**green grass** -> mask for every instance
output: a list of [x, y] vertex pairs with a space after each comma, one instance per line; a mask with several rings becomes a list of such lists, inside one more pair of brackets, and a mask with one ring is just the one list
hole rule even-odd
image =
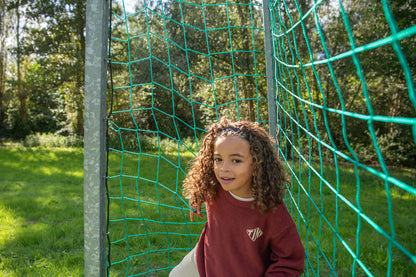
[[83, 276], [83, 150], [79, 148], [59, 148], [52, 149], [44, 148], [0, 147], [0, 272], [0, 276]]
[[[310, 276], [328, 276], [332, 273], [341, 276], [351, 276], [354, 271], [355, 276], [367, 276], [366, 272], [355, 262], [349, 251], [354, 252], [373, 276], [386, 276], [388, 271], [389, 255], [391, 259], [391, 276], [416, 276], [416, 265], [394, 245], [389, 254], [389, 240], [378, 231], [352, 209], [350, 205], [361, 208], [362, 213], [381, 228], [384, 232], [391, 236], [394, 231], [394, 239], [411, 253], [416, 255], [416, 243], [414, 237], [416, 226], [416, 218], [414, 214], [416, 207], [416, 196], [389, 184], [390, 196], [386, 193], [386, 186], [382, 179], [366, 171], [359, 169], [356, 176], [353, 165], [343, 164], [338, 165], [338, 173], [334, 166], [324, 165], [322, 176], [330, 185], [326, 184], [314, 173], [310, 171], [303, 163], [301, 169], [302, 174], [299, 174], [299, 167], [294, 166], [293, 183], [290, 189], [294, 201], [290, 201], [290, 193], [287, 194], [287, 204], [298, 227], [307, 252], [309, 266], [306, 273]], [[392, 169], [389, 174], [415, 188], [415, 169], [409, 170]], [[320, 167], [316, 164], [312, 165], [317, 172], [321, 172]], [[388, 198], [391, 198], [391, 215], [388, 208]], [[333, 191], [338, 191], [339, 197]], [[302, 186], [298, 185], [302, 181]], [[337, 236], [333, 229], [337, 231]], [[349, 206], [346, 201], [350, 202]]]
[[[179, 198], [181, 194], [177, 187], [184, 176], [182, 171], [175, 169], [179, 165], [186, 165], [192, 155], [182, 155], [183, 160], [179, 160], [176, 153], [160, 156], [152, 154], [123, 153], [115, 151], [111, 155], [109, 189], [112, 197], [110, 233], [112, 237], [112, 260], [116, 264], [110, 269], [113, 276], [123, 276], [127, 274], [150, 274], [150, 276], [166, 276], [169, 268], [177, 264], [190, 248], [194, 246], [202, 225], [188, 225], [186, 205]], [[363, 219], [358, 220], [357, 213], [339, 198], [312, 172], [302, 163], [301, 174], [295, 165], [293, 175], [293, 185], [288, 190], [286, 202], [298, 227], [307, 252], [307, 276], [330, 276], [331, 274], [339, 276], [363, 276], [367, 275], [359, 265], [354, 263], [354, 259], [347, 249], [358, 254], [358, 258], [374, 276], [385, 276], [388, 269], [389, 254], [392, 261], [392, 276], [416, 276], [416, 265], [393, 245], [390, 255], [388, 240]], [[336, 190], [337, 177], [339, 194], [355, 206], [359, 203], [363, 213], [388, 234], [391, 234], [388, 210], [387, 196], [383, 180], [363, 170], [358, 171], [359, 186], [357, 186], [357, 178], [352, 165], [340, 164], [337, 172], [334, 166], [326, 165], [322, 171], [324, 179]], [[413, 215], [416, 204], [416, 196], [391, 186], [392, 217], [395, 234], [395, 240], [412, 253], [416, 253], [416, 243], [413, 238], [416, 227], [416, 219]], [[390, 174], [407, 184], [415, 187], [415, 169], [407, 170], [391, 169]], [[338, 238], [328, 224], [338, 229]], [[317, 172], [321, 171], [319, 166], [315, 162], [313, 166]], [[298, 184], [299, 180], [303, 185], [302, 189]], [[360, 233], [357, 240], [357, 228]], [[293, 202], [289, 199], [292, 193]]]
[[167, 276], [171, 268], [180, 262], [184, 255], [195, 246], [204, 225], [203, 221], [193, 223], [189, 222], [189, 212], [186, 200], [182, 199], [181, 188], [187, 165], [192, 157], [191, 153], [182, 153], [179, 158], [177, 153], [171, 152], [160, 156], [156, 153], [147, 153], [137, 154], [112, 151], [110, 155], [109, 176], [108, 184], [110, 195], [110, 237], [112, 242], [111, 247], [111, 276], [123, 276], [137, 274], [147, 274], [151, 276]]
[[[83, 276], [83, 258], [83, 148], [28, 148], [18, 147], [0, 147], [0, 276]], [[181, 196], [180, 189], [191, 154], [182, 152], [180, 158], [174, 151], [160, 156], [154, 152], [139, 154], [111, 151], [109, 177], [110, 200], [111, 276], [141, 275], [156, 276], [165, 276], [196, 243], [205, 222], [199, 220], [195, 223], [189, 222], [187, 205]], [[307, 275], [331, 276], [331, 267], [336, 263], [335, 273], [339, 276], [352, 276], [354, 261], [346, 246], [356, 253], [359, 246], [359, 258], [374, 276], [386, 276], [389, 257], [388, 241], [361, 218], [360, 235], [357, 241], [358, 218], [356, 213], [338, 197], [312, 173], [310, 180], [308, 168], [302, 163], [301, 171], [295, 166], [291, 191], [294, 202], [290, 202], [290, 193], [287, 194], [287, 205], [298, 227], [308, 255]], [[338, 192], [355, 206], [360, 201], [362, 212], [389, 234], [390, 230], [385, 185], [382, 180], [362, 170], [358, 171], [361, 190], [357, 190], [357, 180], [352, 165], [341, 165], [338, 172]], [[416, 241], [414, 237], [416, 226], [416, 197], [391, 185], [392, 220], [394, 224], [395, 240], [412, 253], [416, 254]], [[392, 276], [416, 276], [416, 265], [393, 245], [391, 254], [392, 262]], [[409, 170], [392, 170], [391, 174], [407, 184], [415, 187], [415, 169]], [[333, 166], [324, 166], [324, 178], [337, 190], [337, 172]], [[327, 222], [336, 227], [341, 239], [335, 237]], [[366, 276], [357, 264], [354, 269], [356, 276]], [[297, 211], [296, 205], [300, 209], [302, 217]], [[298, 185], [298, 180], [302, 182], [303, 188]], [[315, 169], [320, 172], [319, 166], [314, 165]]]

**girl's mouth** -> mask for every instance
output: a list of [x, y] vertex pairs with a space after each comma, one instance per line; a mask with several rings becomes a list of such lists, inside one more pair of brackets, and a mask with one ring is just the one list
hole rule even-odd
[[226, 177], [222, 177], [220, 178], [222, 183], [227, 184], [232, 182], [235, 178]]

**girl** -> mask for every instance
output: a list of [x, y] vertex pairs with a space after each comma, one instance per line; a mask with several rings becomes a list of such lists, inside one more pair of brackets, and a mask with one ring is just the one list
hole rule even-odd
[[284, 171], [277, 158], [272, 140], [266, 131], [257, 125], [249, 122], [231, 122], [223, 118], [219, 123], [213, 124], [205, 138], [198, 156], [184, 181], [184, 196], [190, 199], [192, 221], [195, 214], [202, 219], [201, 204], [206, 203], [207, 222], [196, 247], [172, 271], [169, 276], [174, 277], [202, 276], [213, 277], [300, 276], [303, 272], [305, 253], [295, 225], [282, 200], [286, 179]]

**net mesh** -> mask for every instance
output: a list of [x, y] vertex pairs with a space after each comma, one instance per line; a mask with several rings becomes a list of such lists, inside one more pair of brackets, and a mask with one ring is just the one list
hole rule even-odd
[[[386, 1], [269, 1], [273, 72], [266, 72], [262, 3], [250, 0], [238, 1], [123, 1], [112, 1], [110, 20], [109, 60], [111, 87], [108, 122], [108, 174], [107, 178], [108, 220], [107, 269], [110, 276], [165, 276], [197, 242], [205, 221], [189, 222], [189, 206], [181, 191], [190, 160], [195, 156], [208, 126], [223, 116], [233, 120], [250, 120], [268, 128], [269, 124], [276, 126], [279, 155], [291, 177], [285, 201], [298, 227], [306, 252], [305, 276], [379, 275], [396, 276], [416, 275], [416, 244], [413, 237], [416, 221], [412, 213], [416, 205], [415, 170], [398, 170], [395, 165], [408, 165], [416, 160], [416, 97], [412, 72], [415, 64], [416, 26], [414, 20], [416, 12], [410, 1], [399, 1], [392, 4]], [[276, 108], [276, 122], [269, 122], [266, 75], [273, 77], [275, 98], [271, 100]]]

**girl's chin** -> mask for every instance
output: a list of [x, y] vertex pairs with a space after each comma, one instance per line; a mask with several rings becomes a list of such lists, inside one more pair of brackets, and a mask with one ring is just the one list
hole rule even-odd
[[233, 193], [233, 191], [232, 187], [226, 184], [221, 184], [223, 183], [220, 184], [224, 191], [227, 191]]

